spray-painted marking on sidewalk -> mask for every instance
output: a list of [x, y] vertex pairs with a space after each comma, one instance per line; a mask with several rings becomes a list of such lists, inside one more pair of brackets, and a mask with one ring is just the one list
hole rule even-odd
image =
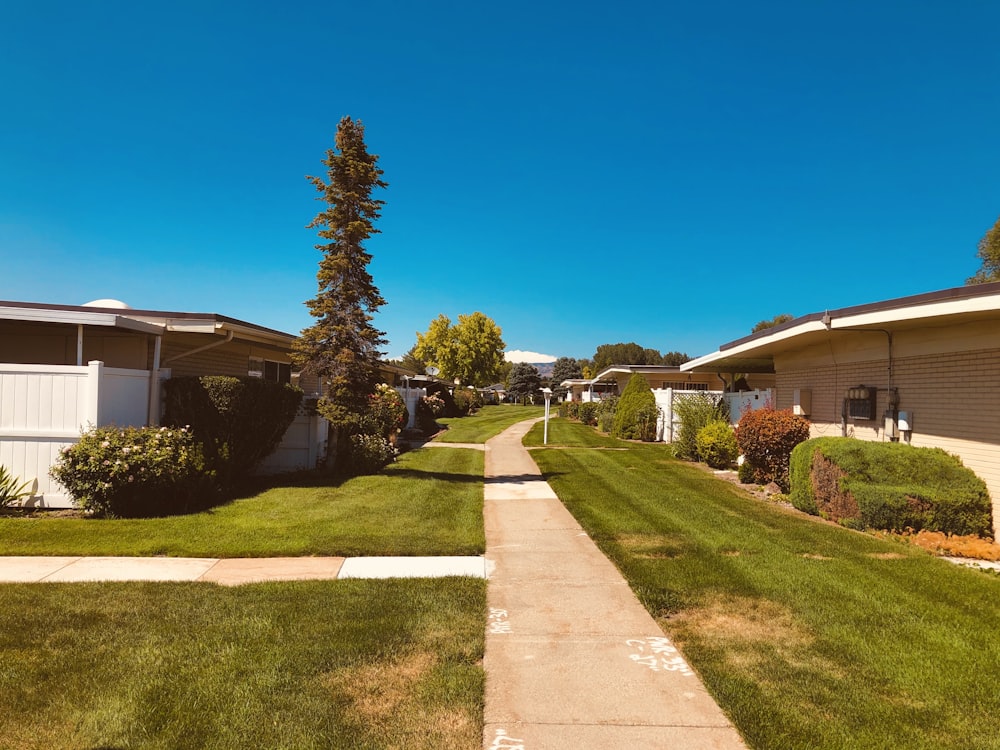
[[490, 746], [490, 750], [525, 750], [524, 739], [517, 739], [510, 737], [504, 729], [496, 729], [496, 734], [494, 739]]
[[678, 654], [677, 650], [666, 637], [650, 637], [643, 639], [629, 639], [625, 644], [636, 651], [629, 655], [630, 659], [655, 671], [664, 671], [679, 672], [685, 676], [692, 676], [694, 673], [682, 657]]
[[507, 610], [494, 608], [490, 608], [489, 619], [489, 627], [488, 632], [491, 634], [500, 634], [511, 633], [512, 629], [509, 622]]

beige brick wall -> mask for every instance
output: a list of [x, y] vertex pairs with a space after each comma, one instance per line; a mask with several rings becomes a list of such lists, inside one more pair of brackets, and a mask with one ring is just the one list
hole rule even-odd
[[[183, 356], [178, 359], [170, 361], [174, 357], [196, 349], [212, 342], [212, 337], [196, 334], [165, 335], [162, 346], [161, 357], [162, 367], [169, 368], [173, 377], [179, 377], [195, 375], [216, 375], [247, 376], [250, 356], [259, 357], [267, 360], [286, 363], [291, 362], [287, 353], [264, 346], [235, 340], [192, 355]], [[219, 336], [218, 341], [224, 340]]]
[[[919, 330], [897, 333], [893, 338], [892, 385], [898, 390], [900, 410], [912, 414], [911, 445], [941, 448], [956, 455], [986, 482], [993, 500], [995, 531], [1000, 532], [1000, 349], [1000, 336], [995, 325], [974, 325], [949, 329]], [[852, 341], [847, 333], [834, 333], [827, 345], [805, 349], [776, 358], [776, 408], [791, 408], [794, 388], [811, 389], [811, 408], [812, 436], [841, 436], [841, 406], [847, 387], [862, 385], [879, 387], [875, 420], [847, 420], [846, 433], [865, 440], [885, 440], [882, 414], [886, 409], [889, 377], [887, 336], [880, 333], [859, 333]]]

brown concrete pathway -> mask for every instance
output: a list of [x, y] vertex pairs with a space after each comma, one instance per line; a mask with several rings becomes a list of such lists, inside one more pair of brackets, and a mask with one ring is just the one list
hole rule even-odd
[[521, 440], [536, 419], [517, 424], [486, 444], [484, 513], [488, 563], [492, 563], [488, 592], [489, 617], [485, 653], [486, 683], [484, 749], [495, 750], [683, 748], [687, 750], [729, 750], [746, 749], [739, 735], [613, 565], [601, 553], [545, 482]]

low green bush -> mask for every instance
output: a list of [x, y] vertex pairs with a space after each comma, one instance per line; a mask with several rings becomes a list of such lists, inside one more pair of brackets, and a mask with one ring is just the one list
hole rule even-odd
[[456, 407], [461, 416], [466, 416], [474, 413], [483, 406], [483, 401], [479, 392], [475, 389], [463, 388], [456, 388], [453, 395]]
[[572, 401], [562, 401], [558, 407], [558, 416], [566, 418], [579, 419], [579, 411], [580, 403]]
[[723, 469], [730, 468], [739, 454], [734, 431], [727, 421], [715, 420], [699, 430], [696, 437], [696, 443], [699, 459], [712, 468]]
[[174, 378], [166, 382], [164, 424], [173, 427], [189, 427], [204, 445], [209, 468], [216, 472], [218, 482], [227, 492], [250, 476], [253, 469], [277, 447], [294, 417], [302, 399], [302, 391], [298, 388], [252, 377], [203, 376]]
[[848, 438], [817, 438], [798, 445], [791, 454], [791, 501], [799, 510], [824, 516], [848, 526], [896, 531], [924, 529], [958, 535], [993, 536], [992, 507], [985, 483], [954, 456], [938, 448], [919, 448], [900, 443], [877, 443]]
[[441, 425], [436, 422], [435, 405], [433, 400], [431, 400], [427, 397], [422, 397], [417, 402], [415, 420], [417, 429], [423, 434], [429, 436], [437, 433], [442, 429]]
[[707, 393], [689, 393], [675, 399], [673, 409], [680, 423], [674, 441], [676, 455], [680, 458], [694, 461], [699, 460], [696, 439], [699, 431], [713, 421], [728, 421], [729, 417], [728, 405], [722, 397]]
[[615, 395], [610, 395], [597, 402], [596, 417], [596, 421], [598, 429], [603, 432], [608, 433], [612, 431], [615, 418], [620, 399]]
[[597, 425], [597, 415], [599, 402], [584, 402], [580, 404], [578, 411], [578, 417], [581, 422], [588, 425], [595, 426]]
[[356, 475], [374, 474], [395, 459], [397, 452], [393, 445], [384, 436], [368, 433], [350, 435], [351, 454], [349, 464], [350, 473]]
[[79, 507], [96, 515], [108, 517], [152, 517], [191, 512], [209, 507], [220, 500], [212, 472], [207, 467], [202, 445], [189, 430], [163, 427], [123, 428], [108, 426], [90, 429], [82, 435], [79, 442], [63, 450], [49, 472], [67, 490]]
[[794, 415], [790, 410], [765, 409], [745, 412], [741, 417], [736, 433], [738, 449], [755, 471], [757, 479], [763, 483], [776, 482], [785, 493], [789, 491], [789, 458], [794, 447], [809, 438], [810, 423], [801, 416]]

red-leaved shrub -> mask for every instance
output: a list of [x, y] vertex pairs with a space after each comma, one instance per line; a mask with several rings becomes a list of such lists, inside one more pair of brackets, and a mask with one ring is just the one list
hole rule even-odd
[[809, 422], [802, 417], [795, 415], [789, 410], [777, 410], [767, 408], [743, 413], [736, 431], [737, 445], [746, 462], [753, 467], [755, 480], [762, 483], [775, 482], [787, 493], [789, 488], [789, 458], [794, 447], [809, 438]]

